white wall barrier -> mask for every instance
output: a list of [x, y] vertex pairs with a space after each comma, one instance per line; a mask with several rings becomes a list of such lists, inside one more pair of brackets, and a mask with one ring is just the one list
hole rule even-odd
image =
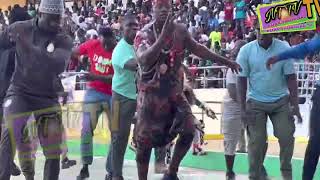
[[[223, 98], [226, 92], [225, 85], [225, 80], [226, 68], [222, 66], [214, 66], [210, 67], [197, 68], [200, 71], [204, 71], [201, 75], [194, 80], [201, 82], [203, 88], [198, 89], [194, 89], [196, 95], [201, 101], [206, 102], [208, 106], [216, 112], [218, 120], [213, 120], [203, 114], [202, 110], [196, 107], [192, 107], [193, 112], [198, 119], [203, 119], [206, 125], [205, 130], [206, 134], [221, 134], [221, 127], [222, 123], [221, 119], [222, 105]], [[308, 137], [309, 116], [312, 103], [310, 99], [314, 90], [314, 80], [319, 80], [320, 64], [307, 64], [298, 63], [294, 65], [296, 66], [299, 88], [299, 96], [305, 98], [305, 102], [299, 106], [304, 120], [302, 124], [296, 124], [296, 130], [295, 137]], [[81, 121], [84, 90], [80, 90], [74, 91], [75, 83], [75, 77], [78, 73], [69, 73], [70, 77], [63, 80], [64, 87], [69, 90], [69, 102], [73, 102], [63, 107], [64, 111], [64, 123], [67, 128], [77, 129], [81, 130]], [[209, 69], [221, 69], [223, 76], [222, 78], [212, 77], [208, 77], [206, 72]], [[99, 122], [97, 129], [107, 129], [107, 119], [104, 113]], [[210, 81], [221, 81], [222, 88], [206, 88]], [[272, 136], [273, 132], [272, 124], [268, 120], [268, 134]]]

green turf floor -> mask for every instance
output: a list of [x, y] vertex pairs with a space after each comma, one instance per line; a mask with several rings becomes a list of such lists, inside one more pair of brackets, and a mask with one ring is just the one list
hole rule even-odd
[[[225, 171], [226, 169], [224, 159], [224, 154], [220, 152], [210, 152], [205, 156], [194, 156], [190, 153], [185, 157], [182, 163], [182, 166], [187, 167], [202, 169], [208, 170]], [[267, 157], [264, 164], [270, 177], [280, 177], [279, 157]], [[236, 173], [244, 174], [248, 174], [248, 169], [247, 154], [237, 154], [235, 162], [234, 169]], [[293, 174], [294, 180], [301, 180], [302, 174], [303, 160], [294, 159], [292, 162], [293, 168]], [[69, 155], [76, 156], [80, 155], [80, 140], [70, 140], [68, 141]], [[105, 156], [108, 151], [108, 145], [102, 144], [94, 143], [94, 156]], [[135, 160], [135, 153], [128, 149], [125, 155], [125, 159], [130, 160]], [[320, 179], [320, 172], [319, 167], [314, 178], [316, 180]], [[152, 159], [154, 158], [152, 155]]]

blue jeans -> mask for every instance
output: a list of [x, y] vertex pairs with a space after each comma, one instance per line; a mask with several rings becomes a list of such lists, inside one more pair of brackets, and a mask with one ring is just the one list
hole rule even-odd
[[107, 114], [109, 121], [111, 117], [110, 111], [112, 96], [99, 92], [93, 89], [88, 89], [85, 93], [84, 99], [83, 114], [82, 119], [81, 142], [81, 151], [82, 163], [84, 164], [91, 165], [93, 160], [93, 139], [94, 131], [96, 128], [98, 122], [98, 118], [104, 110]]

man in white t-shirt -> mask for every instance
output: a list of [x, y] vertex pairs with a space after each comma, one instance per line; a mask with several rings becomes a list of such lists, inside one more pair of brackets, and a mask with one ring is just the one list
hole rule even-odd
[[[243, 125], [241, 121], [241, 111], [239, 103], [237, 101], [236, 78], [236, 74], [231, 71], [231, 69], [228, 69], [226, 77], [226, 83], [228, 92], [224, 98], [223, 103], [222, 117], [223, 125], [222, 129], [224, 136], [224, 147], [225, 159], [227, 168], [226, 179], [229, 180], [235, 179], [235, 174], [233, 170], [234, 161], [236, 152], [236, 148], [237, 144], [241, 141], [241, 135], [244, 136], [244, 132]], [[235, 59], [241, 47], [245, 45], [247, 41], [240, 40], [235, 43], [235, 47], [232, 51], [232, 58]], [[244, 146], [244, 150], [246, 149]], [[245, 147], [245, 141], [244, 144]]]
[[201, 22], [201, 16], [198, 14], [197, 13], [194, 17], [194, 19], [196, 22], [196, 27], [199, 27]]

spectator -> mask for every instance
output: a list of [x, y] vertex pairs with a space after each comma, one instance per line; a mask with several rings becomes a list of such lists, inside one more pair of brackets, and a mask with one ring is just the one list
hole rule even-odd
[[235, 5], [235, 15], [236, 27], [236, 31], [241, 30], [240, 32], [243, 34], [245, 34], [245, 27], [246, 11], [246, 5], [244, 0], [236, 0]]
[[222, 35], [220, 30], [219, 32], [219, 28], [216, 28], [215, 30], [210, 33], [209, 38], [211, 44], [210, 49], [214, 49], [216, 42], [219, 46], [221, 45], [221, 41]]
[[193, 38], [196, 38], [197, 29], [196, 26], [196, 21], [193, 19], [192, 18], [190, 25], [188, 29], [189, 32]]
[[209, 11], [208, 24], [207, 22], [208, 26], [207, 31], [210, 33], [211, 32], [218, 28], [219, 24], [219, 22], [217, 18], [216, 17], [215, 15], [214, 17], [213, 11]]
[[228, 30], [231, 26], [233, 19], [233, 15], [234, 17], [233, 12], [234, 8], [233, 3], [231, 0], [226, 0], [224, 7], [225, 19], [224, 18], [226, 25], [223, 31], [225, 36], [227, 35]]

